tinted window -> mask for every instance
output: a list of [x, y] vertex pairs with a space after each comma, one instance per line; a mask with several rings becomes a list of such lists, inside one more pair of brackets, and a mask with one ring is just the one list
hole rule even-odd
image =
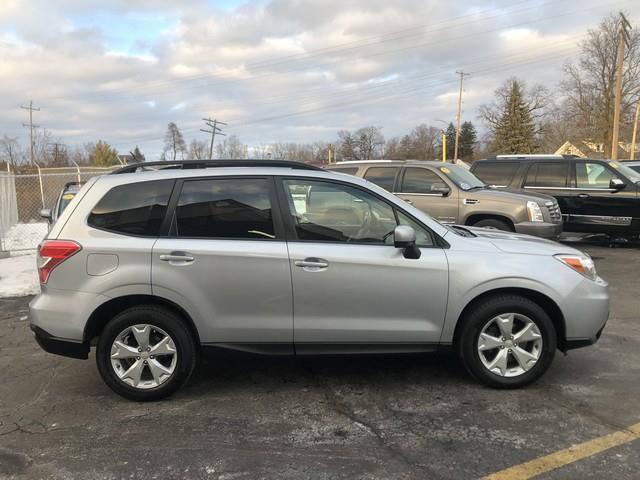
[[569, 166], [569, 162], [544, 162], [532, 165], [527, 174], [525, 182], [525, 186], [540, 187], [566, 187], [566, 183]]
[[473, 167], [473, 173], [486, 183], [491, 185], [506, 186], [510, 183], [519, 165], [513, 162], [501, 162], [497, 163], [483, 162], [476, 162]]
[[362, 190], [350, 186], [328, 182], [304, 180], [285, 180], [284, 183], [298, 239], [302, 240], [383, 244], [393, 244], [393, 231], [397, 224], [393, 208], [388, 204]]
[[119, 233], [130, 234], [142, 236], [158, 236], [163, 221], [174, 180], [161, 180], [128, 184], [112, 188], [99, 202], [94, 208], [88, 218], [88, 224], [91, 226]]
[[447, 188], [446, 184], [438, 175], [431, 171], [423, 168], [407, 168], [405, 171], [402, 182], [401, 191], [403, 193], [433, 193], [438, 194], [437, 189]]
[[576, 165], [576, 184], [577, 188], [596, 189], [609, 189], [610, 179], [618, 178], [611, 170], [601, 163], [577, 162]]
[[393, 191], [395, 178], [398, 168], [396, 167], [372, 167], [367, 169], [364, 178], [389, 191]]
[[239, 238], [256, 239], [275, 238], [269, 184], [267, 179], [240, 178], [242, 179], [217, 179], [193, 180], [185, 182], [182, 188], [176, 209], [176, 219], [177, 235], [186, 237], [221, 238]]

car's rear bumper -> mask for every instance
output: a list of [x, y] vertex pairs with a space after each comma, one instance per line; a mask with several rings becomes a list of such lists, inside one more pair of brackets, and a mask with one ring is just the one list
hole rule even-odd
[[562, 232], [563, 227], [563, 223], [534, 222], [521, 222], [514, 225], [515, 229], [517, 233], [526, 234], [543, 238], [556, 240]]
[[37, 342], [43, 350], [49, 353], [65, 356], [73, 358], [84, 359], [88, 358], [90, 348], [88, 344], [75, 340], [65, 339], [53, 336], [41, 328], [31, 324], [31, 329]]

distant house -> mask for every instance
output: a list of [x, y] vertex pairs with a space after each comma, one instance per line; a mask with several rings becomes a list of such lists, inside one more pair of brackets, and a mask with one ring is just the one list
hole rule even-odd
[[[604, 147], [604, 143], [600, 142], [594, 142], [586, 140], [568, 140], [553, 153], [563, 155], [575, 155], [582, 158], [606, 159], [611, 157], [610, 152], [605, 152]], [[631, 143], [623, 142], [618, 142], [618, 159], [628, 159], [631, 148]], [[636, 147], [636, 156], [637, 158], [640, 152], [637, 151], [638, 147]]]
[[129, 154], [123, 155], [119, 154], [117, 155], [119, 163], [123, 165], [126, 165], [130, 163], [135, 163], [134, 158], [131, 154]]

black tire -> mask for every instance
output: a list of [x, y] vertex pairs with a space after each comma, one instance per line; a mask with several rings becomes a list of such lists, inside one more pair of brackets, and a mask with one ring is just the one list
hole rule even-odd
[[[116, 393], [127, 399], [135, 401], [152, 401], [164, 398], [172, 394], [188, 381], [197, 363], [197, 347], [193, 336], [185, 324], [181, 316], [168, 309], [154, 305], [143, 305], [130, 308], [120, 313], [108, 322], [101, 334], [97, 345], [96, 356], [97, 367], [105, 383]], [[139, 389], [125, 383], [117, 375], [111, 363], [111, 348], [114, 341], [119, 334], [127, 328], [138, 324], [147, 324], [160, 328], [172, 338], [176, 348], [177, 356], [175, 367], [170, 377], [158, 386], [147, 389]]]
[[[456, 344], [459, 358], [469, 373], [483, 383], [494, 388], [508, 389], [523, 387], [537, 380], [549, 367], [553, 360], [557, 346], [557, 336], [553, 323], [545, 311], [536, 303], [526, 298], [516, 295], [500, 295], [485, 299], [476, 304], [467, 315], [463, 318]], [[504, 313], [514, 313], [524, 315], [533, 321], [537, 327], [542, 338], [542, 347], [536, 364], [529, 370], [515, 377], [500, 376], [486, 368], [482, 362], [477, 346], [480, 334], [485, 325], [493, 318]]]
[[512, 232], [514, 231], [513, 227], [505, 221], [499, 219], [495, 219], [489, 218], [491, 219], [485, 219], [477, 221], [471, 226], [478, 227], [493, 228], [498, 230]]

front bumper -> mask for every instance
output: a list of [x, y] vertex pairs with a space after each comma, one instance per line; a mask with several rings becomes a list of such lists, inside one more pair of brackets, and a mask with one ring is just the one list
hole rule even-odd
[[82, 359], [87, 359], [89, 354], [90, 346], [80, 341], [60, 338], [53, 336], [38, 326], [31, 325], [31, 329], [37, 342], [43, 350], [50, 353], [73, 358]]
[[514, 226], [517, 233], [526, 234], [543, 238], [554, 240], [558, 238], [562, 232], [563, 227], [563, 223], [533, 222], [528, 221], [526, 222], [516, 223]]
[[606, 281], [599, 277], [594, 281], [584, 279], [561, 306], [565, 316], [566, 339], [563, 351], [592, 345], [598, 341], [607, 323], [610, 311], [608, 285]]

